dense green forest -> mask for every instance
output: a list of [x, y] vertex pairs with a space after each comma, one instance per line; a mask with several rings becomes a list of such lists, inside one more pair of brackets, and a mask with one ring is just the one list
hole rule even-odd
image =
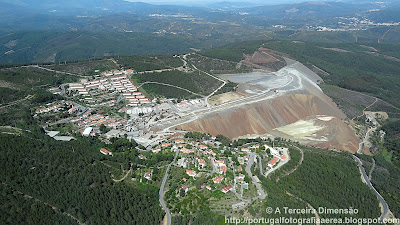
[[374, 156], [376, 163], [376, 167], [372, 174], [372, 179], [371, 181], [376, 189], [382, 196], [388, 204], [390, 209], [397, 219], [400, 215], [400, 201], [399, 197], [400, 189], [399, 182], [400, 184], [400, 168], [392, 163], [387, 161], [381, 153], [380, 155]]
[[[303, 204], [308, 203], [315, 208], [321, 207], [347, 209], [351, 207], [360, 211], [352, 217], [365, 218], [363, 217], [372, 218], [379, 217], [380, 211], [376, 197], [372, 191], [360, 180], [360, 173], [356, 164], [349, 156], [349, 154], [345, 153], [326, 151], [312, 148], [302, 147], [304, 150], [304, 160], [300, 166], [292, 173], [288, 176], [282, 176], [282, 171], [267, 178], [259, 176], [268, 194], [267, 200], [268, 206], [275, 207], [282, 207], [289, 203], [293, 208], [298, 204]], [[326, 218], [339, 217], [343, 218], [347, 215], [334, 215], [320, 214], [319, 217]], [[296, 153], [292, 157], [293, 162], [299, 162], [300, 154]], [[291, 165], [287, 165], [286, 170], [291, 170], [291, 168], [296, 168], [297, 163]], [[256, 175], [260, 173], [255, 170]]]
[[243, 58], [243, 54], [251, 54], [261, 46], [264, 41], [252, 41], [250, 42], [242, 42], [231, 44], [218, 48], [208, 50], [200, 52], [199, 54], [207, 57], [236, 62], [240, 62]]
[[15, 63], [44, 62], [55, 54], [55, 62], [73, 61], [117, 55], [137, 55], [160, 54], [170, 54], [181, 53], [190, 51], [190, 48], [202, 43], [197, 39], [191, 40], [183, 35], [176, 35], [166, 34], [162, 36], [150, 33], [133, 32], [131, 33], [125, 32], [93, 31], [75, 31], [71, 32], [63, 31], [23, 31], [12, 33], [6, 36], [0, 37], [0, 51], [5, 52], [11, 50], [3, 45], [12, 40], [17, 40], [16, 46], [12, 48], [15, 51], [11, 54], [2, 54], [0, 57], [0, 62], [5, 63]]
[[[0, 153], [1, 169], [0, 176], [2, 182], [14, 190], [31, 196], [56, 207], [60, 215], [56, 216], [49, 212], [41, 216], [48, 216], [48, 220], [59, 217], [62, 212], [69, 213], [82, 222], [89, 224], [159, 224], [164, 214], [158, 204], [158, 190], [147, 186], [143, 189], [131, 184], [115, 183], [111, 180], [109, 172], [105, 166], [99, 162], [107, 157], [99, 153], [98, 145], [89, 139], [81, 139], [67, 143], [60, 143], [48, 137], [37, 135], [37, 138], [33, 138], [28, 135], [18, 136], [1, 134], [0, 139]], [[8, 203], [12, 207], [16, 207], [20, 204], [25, 205], [22, 200]], [[19, 210], [9, 211], [11, 217], [16, 217]], [[33, 212], [25, 214], [27, 220], [33, 216]]]
[[17, 68], [0, 69], [0, 80], [5, 81], [12, 84], [15, 88], [22, 89], [30, 89], [32, 90], [37, 89], [40, 87], [44, 87], [57, 86], [63, 83], [68, 82], [75, 81], [76, 77], [47, 71], [35, 68], [23, 67]]
[[173, 57], [169, 55], [157, 55], [155, 56], [119, 56], [115, 57], [116, 62], [125, 68], [129, 68], [133, 69], [138, 72], [165, 69], [171, 69], [179, 67], [183, 65], [183, 63], [181, 59], [177, 57]]
[[45, 65], [43, 66], [57, 71], [69, 72], [68, 73], [84, 75], [91, 75], [96, 74], [96, 70], [100, 72], [112, 70], [120, 68], [113, 62], [112, 58], [106, 58], [104, 59], [94, 59], [81, 61], [71, 62], [52, 63], [52, 64]]
[[385, 140], [384, 143], [384, 147], [388, 152], [392, 153], [391, 161], [400, 168], [400, 120], [392, 122], [390, 122], [386, 123], [381, 129], [386, 132]]
[[217, 225], [221, 225], [226, 224], [223, 216], [207, 211], [201, 211], [196, 215], [175, 216], [174, 215], [172, 222], [173, 225], [181, 225], [185, 224], [198, 225], [210, 224]]
[[67, 225], [76, 223], [73, 219], [64, 214], [59, 211], [52, 209], [52, 207], [36, 200], [19, 193], [13, 189], [1, 182], [0, 187], [0, 202], [2, 203], [0, 206], [0, 220], [2, 224], [33, 224], [31, 225], [40, 224], [46, 224], [50, 225], [54, 224]]

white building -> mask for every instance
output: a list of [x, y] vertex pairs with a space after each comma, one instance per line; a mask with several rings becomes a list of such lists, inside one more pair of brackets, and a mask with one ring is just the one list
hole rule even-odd
[[82, 134], [82, 136], [88, 137], [92, 131], [94, 129], [91, 127], [87, 127], [89, 128], [86, 128]]

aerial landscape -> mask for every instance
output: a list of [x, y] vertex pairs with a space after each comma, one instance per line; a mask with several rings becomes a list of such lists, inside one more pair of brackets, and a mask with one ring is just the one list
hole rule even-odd
[[400, 224], [400, 2], [393, 0], [379, 2], [347, 0], [337, 1], [212, 1], [150, 0], [142, 2], [130, 0], [69, 0], [0, 0], [0, 224], [154, 224], [158, 225], [249, 224]]

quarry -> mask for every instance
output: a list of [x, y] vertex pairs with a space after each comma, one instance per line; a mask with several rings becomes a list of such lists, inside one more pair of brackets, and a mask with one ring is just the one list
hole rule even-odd
[[301, 143], [323, 148], [353, 152], [357, 151], [359, 142], [354, 132], [344, 121], [346, 117], [333, 101], [322, 91], [318, 84], [323, 82], [322, 78], [300, 63], [291, 59], [284, 58], [286, 65], [276, 71], [261, 69], [256, 69], [252, 72], [243, 74], [223, 74], [218, 77], [239, 84], [235, 92], [225, 93], [220, 96], [213, 96], [211, 100], [212, 104], [211, 108], [195, 110], [181, 115], [179, 119], [164, 121], [159, 125], [159, 129], [170, 130], [197, 131], [214, 135], [221, 134], [231, 139], [246, 136], [269, 136], [287, 138]]

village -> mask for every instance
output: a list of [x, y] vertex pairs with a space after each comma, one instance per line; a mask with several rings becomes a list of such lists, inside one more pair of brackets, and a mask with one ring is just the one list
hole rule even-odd
[[[93, 75], [91, 79], [81, 79], [79, 83], [62, 84], [59, 90], [52, 90], [65, 98], [37, 107], [33, 114], [42, 124], [47, 135], [59, 141], [73, 141], [79, 137], [99, 139], [106, 146], [110, 145], [119, 138], [127, 139], [138, 144], [135, 151], [139, 152], [135, 164], [139, 167], [127, 171], [123, 169], [124, 177], [120, 172], [110, 173], [115, 181], [120, 181], [130, 177], [130, 182], [160, 186], [160, 202], [170, 209], [172, 213], [181, 213], [196, 209], [202, 204], [200, 200], [196, 200], [197, 206], [192, 205], [191, 200], [196, 199], [209, 199], [207, 203], [213, 211], [222, 213], [228, 210], [239, 210], [247, 207], [255, 201], [265, 199], [266, 195], [261, 185], [260, 176], [265, 177], [285, 164], [290, 160], [289, 150], [285, 147], [275, 147], [269, 138], [262, 141], [250, 141], [237, 146], [233, 146], [220, 138], [209, 135], [205, 135], [201, 138], [189, 135], [192, 132], [174, 131], [167, 129], [159, 129], [161, 122], [174, 123], [194, 111], [207, 109], [207, 104], [203, 98], [186, 100], [155, 98], [139, 90], [141, 85], [132, 84], [131, 77], [136, 73], [132, 70], [105, 71], [98, 75]], [[105, 156], [103, 164], [113, 167], [112, 158], [121, 154], [107, 147], [102, 147], [98, 153]]]
[[[231, 147], [220, 142], [217, 137], [211, 136], [199, 139], [191, 137], [182, 133], [176, 133], [165, 141], [155, 146], [147, 153], [156, 154], [165, 154], [172, 153], [176, 154], [176, 158], [171, 165], [171, 169], [167, 179], [163, 181], [166, 188], [162, 190], [165, 194], [165, 200], [173, 213], [179, 213], [189, 210], [185, 207], [189, 205], [188, 199], [192, 199], [199, 195], [204, 196], [219, 196], [220, 201], [209, 201], [210, 207], [217, 211], [221, 209], [228, 209], [233, 210], [245, 208], [254, 201], [258, 199], [265, 199], [265, 194], [260, 184], [260, 180], [257, 176], [252, 174], [252, 170], [256, 169], [262, 171], [261, 176], [268, 176], [268, 174], [278, 169], [290, 160], [288, 148], [284, 147], [272, 147], [266, 144], [270, 141], [260, 143], [255, 140], [237, 147]], [[156, 182], [154, 171], [165, 167], [142, 167], [133, 172], [132, 179], [136, 182], [147, 183], [151, 184]], [[147, 158], [143, 153], [138, 156], [145, 165]], [[194, 210], [197, 206], [188, 207]], [[106, 155], [111, 152], [101, 152]]]
[[[133, 139], [141, 145], [148, 146], [163, 140], [174, 132], [155, 132], [156, 128], [163, 120], [173, 120], [178, 118], [186, 112], [193, 110], [204, 108], [206, 105], [203, 99], [180, 100], [176, 99], [156, 98], [151, 99], [140, 91], [131, 81], [130, 76], [136, 73], [132, 69], [122, 71], [118, 70], [104, 72], [98, 75], [93, 75], [93, 79], [81, 79], [79, 83], [72, 83], [62, 84], [59, 89], [52, 89], [52, 93], [63, 95], [67, 100], [60, 100], [40, 106], [34, 111], [34, 117], [39, 118], [43, 122], [43, 126], [46, 131], [54, 131], [49, 134], [57, 140], [66, 141], [74, 140], [73, 135], [77, 133], [83, 136], [98, 136], [104, 138], [105, 142], [112, 138], [125, 137], [131, 140]], [[63, 128], [67, 123], [73, 127], [64, 133]], [[55, 135], [55, 132], [67, 135], [63, 136]]]

